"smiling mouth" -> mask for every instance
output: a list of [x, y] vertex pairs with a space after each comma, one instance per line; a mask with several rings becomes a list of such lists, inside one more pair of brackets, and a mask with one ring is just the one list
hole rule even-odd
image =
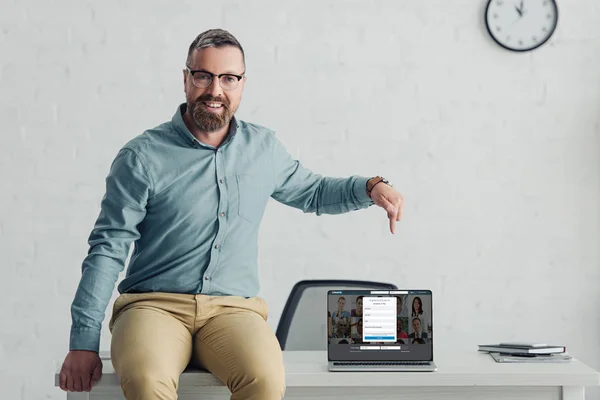
[[223, 104], [222, 103], [210, 102], [203, 102], [204, 105], [209, 108], [214, 109], [218, 109], [223, 108]]

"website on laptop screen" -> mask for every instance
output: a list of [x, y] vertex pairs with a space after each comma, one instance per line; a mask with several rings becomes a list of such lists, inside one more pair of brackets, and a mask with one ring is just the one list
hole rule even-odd
[[330, 361], [384, 361], [388, 360], [425, 361], [433, 360], [432, 292], [428, 290], [329, 290], [328, 295], [327, 323], [328, 327], [328, 355]]

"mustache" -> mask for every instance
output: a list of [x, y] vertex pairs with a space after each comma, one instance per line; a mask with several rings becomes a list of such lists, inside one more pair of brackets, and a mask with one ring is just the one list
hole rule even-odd
[[195, 100], [195, 104], [201, 103], [204, 102], [217, 102], [223, 104], [224, 108], [229, 108], [230, 103], [229, 102], [227, 98], [223, 97], [217, 97], [209, 95], [202, 95]]

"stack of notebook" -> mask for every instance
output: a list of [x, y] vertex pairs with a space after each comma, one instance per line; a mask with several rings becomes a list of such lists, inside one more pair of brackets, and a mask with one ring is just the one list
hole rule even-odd
[[565, 346], [548, 345], [544, 343], [512, 342], [505, 342], [503, 343], [484, 345], [479, 345], [479, 351], [488, 353], [493, 357], [496, 362], [561, 362], [570, 361], [571, 357], [567, 352]]

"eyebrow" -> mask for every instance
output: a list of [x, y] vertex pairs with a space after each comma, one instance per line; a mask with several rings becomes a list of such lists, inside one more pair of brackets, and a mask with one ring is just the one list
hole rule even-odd
[[[209, 71], [205, 69], [199, 68], [201, 69], [191, 69], [190, 67], [190, 70], [194, 71], [210, 73], [211, 74], [213, 74], [211, 71]], [[243, 75], [236, 72], [231, 72], [231, 70], [228, 70], [222, 73], [223, 74], [239, 75]], [[215, 74], [213, 75], [222, 75], [220, 74]]]

